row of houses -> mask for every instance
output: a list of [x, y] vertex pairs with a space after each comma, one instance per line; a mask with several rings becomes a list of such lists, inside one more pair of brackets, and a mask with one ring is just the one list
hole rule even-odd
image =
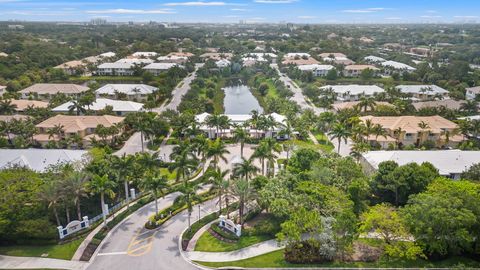
[[[384, 89], [376, 85], [365, 85], [351, 84], [349, 85], [328, 85], [318, 88], [321, 90], [331, 90], [335, 93], [337, 97], [337, 101], [341, 102], [354, 101], [358, 101], [362, 97], [373, 97], [386, 91]], [[429, 100], [440, 99], [449, 99], [448, 91], [438, 86], [434, 85], [399, 85], [395, 87], [400, 91], [400, 92], [410, 96], [410, 99], [415, 102], [425, 101]]]

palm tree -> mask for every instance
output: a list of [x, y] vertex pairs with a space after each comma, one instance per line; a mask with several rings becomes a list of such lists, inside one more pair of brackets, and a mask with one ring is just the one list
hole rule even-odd
[[385, 129], [379, 124], [375, 124], [372, 129], [372, 132], [375, 136], [376, 140], [377, 140], [379, 136], [384, 136], [382, 137], [387, 138], [387, 133]]
[[49, 134], [49, 139], [57, 135], [60, 140], [63, 136], [63, 132], [64, 126], [60, 124], [56, 124], [51, 128], [47, 129], [47, 133]]
[[229, 170], [227, 170], [223, 171], [219, 168], [216, 169], [212, 169], [208, 171], [206, 175], [213, 185], [212, 187], [217, 190], [217, 192], [219, 208], [220, 213], [221, 213], [222, 207], [222, 198], [225, 193], [226, 193], [228, 186], [229, 182], [225, 179], [229, 172]]
[[212, 157], [215, 165], [217, 167], [220, 160], [220, 159], [224, 161], [225, 162], [227, 162], [225, 155], [230, 153], [226, 148], [226, 146], [224, 142], [218, 138], [216, 140], [212, 141], [209, 142], [209, 145], [207, 153], [207, 157]]
[[243, 177], [248, 181], [250, 180], [249, 176], [254, 175], [260, 170], [253, 164], [253, 160], [252, 158], [248, 159], [242, 158], [242, 162], [240, 163], [235, 164], [233, 171], [235, 175], [242, 177]]
[[187, 177], [191, 172], [197, 168], [197, 159], [192, 150], [191, 145], [182, 144], [174, 148], [174, 149], [170, 157], [173, 161], [170, 165], [169, 168], [170, 171], [176, 171], [176, 182], [178, 183], [181, 177], [185, 182], [188, 180]]
[[188, 215], [188, 228], [190, 231], [191, 223], [191, 216], [193, 209], [193, 205], [195, 201], [200, 201], [200, 197], [197, 195], [196, 191], [198, 188], [197, 186], [191, 183], [185, 183], [181, 189], [179, 190], [182, 194], [178, 196], [175, 200], [175, 204], [187, 205]]
[[255, 149], [254, 154], [253, 152], [252, 158], [256, 158], [260, 160], [261, 165], [261, 169], [262, 175], [265, 175], [265, 159], [269, 157], [270, 151], [265, 143], [261, 142]]
[[72, 100], [71, 103], [72, 104], [68, 106], [69, 113], [73, 113], [75, 111], [77, 116], [81, 114], [82, 114], [86, 113], [86, 109], [85, 109], [83, 104], [77, 100]]
[[102, 214], [104, 223], [105, 227], [106, 226], [105, 203], [105, 195], [109, 196], [111, 198], [115, 196], [113, 189], [116, 185], [115, 181], [110, 180], [107, 175], [100, 176], [98, 175], [94, 175], [93, 177], [87, 185], [87, 190], [88, 190], [93, 194], [100, 194]]
[[216, 114], [212, 114], [207, 117], [205, 121], [206, 125], [212, 128], [213, 127], [217, 128], [216, 129], [216, 132], [214, 138], [217, 138], [219, 134], [220, 121], [220, 115]]
[[278, 154], [281, 152], [282, 148], [280, 144], [273, 138], [267, 138], [262, 141], [266, 146], [268, 153], [267, 157], [266, 155], [266, 159], [268, 162], [268, 167], [269, 174], [274, 174], [274, 168], [275, 168], [274, 164], [277, 157], [276, 153]]
[[398, 128], [393, 131], [393, 132], [396, 142], [397, 148], [400, 142], [400, 140], [404, 131], [401, 127]]
[[[131, 155], [126, 156], [125, 152], [121, 157], [115, 155], [111, 155], [110, 166], [116, 176], [117, 180], [119, 183], [123, 182], [124, 186], [125, 197], [128, 209], [129, 205], [129, 191], [128, 182], [129, 176], [134, 168], [135, 157]], [[157, 163], [156, 156], [147, 154], [148, 155], [144, 156], [142, 162], [146, 163], [153, 168]], [[150, 161], [150, 158], [155, 159]], [[146, 156], [148, 156], [148, 162]]]
[[243, 153], [245, 141], [248, 139], [249, 135], [249, 134], [243, 127], [237, 126], [234, 131], [233, 133], [234, 141], [235, 139], [236, 143], [240, 143], [241, 158], [242, 157], [243, 159]]
[[337, 139], [338, 141], [338, 147], [337, 152], [339, 155], [340, 151], [341, 141], [344, 140], [345, 144], [346, 144], [349, 137], [350, 137], [351, 133], [346, 127], [346, 126], [340, 123], [336, 123], [332, 128], [332, 130], [328, 133], [331, 138], [333, 139]]
[[243, 228], [243, 217], [245, 208], [245, 204], [248, 200], [252, 198], [253, 194], [253, 190], [249, 182], [245, 179], [239, 179], [235, 181], [234, 181], [232, 185], [231, 186], [230, 193], [238, 200], [239, 204], [239, 222]]
[[478, 102], [474, 100], [468, 100], [461, 104], [461, 110], [468, 113], [469, 114], [473, 114], [478, 112]]
[[159, 194], [163, 196], [164, 195], [164, 191], [168, 186], [168, 180], [166, 176], [165, 175], [161, 175], [157, 172], [152, 172], [148, 171], [146, 172], [145, 172], [143, 181], [140, 182], [140, 187], [145, 190], [151, 192], [154, 198], [155, 204], [155, 211], [156, 215], [159, 212], [158, 207], [158, 201]]
[[370, 107], [371, 112], [372, 111], [375, 109], [376, 103], [374, 98], [372, 97], [368, 97], [362, 96], [359, 101], [359, 103], [354, 106], [360, 110], [360, 112], [367, 112]]
[[48, 208], [52, 208], [57, 224], [57, 226], [61, 226], [61, 225], [57, 209], [57, 206], [63, 197], [60, 186], [57, 181], [50, 181], [43, 184], [38, 194], [40, 200], [48, 204]]
[[88, 175], [82, 172], [75, 171], [69, 175], [63, 182], [63, 186], [66, 196], [73, 196], [73, 202], [76, 207], [78, 220], [82, 220], [81, 207], [81, 198], [88, 196], [86, 185], [89, 179]]
[[[154, 154], [147, 152], [141, 152], [143, 153], [138, 153], [136, 157], [138, 163], [140, 164], [144, 171], [150, 171], [150, 172], [154, 170], [158, 167], [160, 163], [159, 156], [158, 152], [152, 153]], [[127, 163], [127, 159], [121, 162], [123, 162]], [[128, 161], [128, 163], [132, 162], [134, 161]]]
[[1, 100], [0, 98], [0, 115], [7, 115], [14, 114], [16, 111], [17, 105], [14, 104], [13, 105], [11, 100]]
[[220, 129], [220, 134], [222, 138], [223, 134], [223, 131], [230, 128], [231, 124], [231, 122], [227, 115], [220, 115], [218, 124]]
[[363, 153], [367, 152], [370, 150], [370, 146], [368, 143], [362, 142], [358, 142], [353, 145], [351, 149], [350, 155], [356, 159], [357, 161], [358, 162]]

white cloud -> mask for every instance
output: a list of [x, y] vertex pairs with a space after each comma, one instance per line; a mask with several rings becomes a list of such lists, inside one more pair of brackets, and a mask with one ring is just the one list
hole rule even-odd
[[176, 12], [170, 9], [162, 9], [150, 10], [130, 9], [108, 9], [104, 10], [94, 10], [86, 11], [86, 13], [91, 14], [172, 14], [176, 13]]
[[316, 16], [304, 15], [300, 16], [297, 17], [300, 19], [311, 19], [318, 18]]
[[454, 18], [463, 19], [474, 19], [479, 18], [479, 16], [471, 15], [456, 15], [458, 16], [454, 16]]
[[247, 9], [239, 8], [233, 8], [229, 10], [234, 11], [239, 11], [243, 12], [244, 11], [249, 11]]
[[442, 18], [442, 16], [436, 15], [423, 15], [419, 17], [424, 18], [431, 18], [429, 19], [434, 18]]
[[298, 0], [255, 0], [254, 2], [258, 3], [269, 4], [289, 4], [291, 3], [298, 2]]
[[365, 9], [354, 9], [342, 10], [342, 12], [347, 13], [370, 13], [382, 11], [386, 10], [386, 8], [367, 8]]
[[197, 1], [193, 1], [191, 2], [183, 2], [167, 3], [163, 5], [168, 6], [223, 6], [230, 5], [230, 4], [223, 2], [211, 2]]
[[384, 19], [389, 20], [401, 20], [401, 18], [399, 17], [387, 17]]
[[427, 10], [426, 13], [437, 13], [437, 11], [435, 10]]

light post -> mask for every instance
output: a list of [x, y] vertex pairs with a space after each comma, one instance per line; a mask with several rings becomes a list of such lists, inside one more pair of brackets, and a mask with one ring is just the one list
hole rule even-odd
[[198, 206], [198, 221], [200, 221], [200, 203]]

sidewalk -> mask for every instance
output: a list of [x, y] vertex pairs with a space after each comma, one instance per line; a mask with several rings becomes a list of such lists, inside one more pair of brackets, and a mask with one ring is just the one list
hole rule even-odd
[[75, 261], [71, 261], [58, 259], [45, 258], [29, 257], [20, 257], [6, 256], [0, 255], [0, 269], [64, 269], [81, 270], [88, 266], [86, 262]]
[[[95, 229], [90, 232], [77, 249], [73, 257], [72, 256], [72, 261], [79, 261], [88, 245], [96, 234], [104, 227], [104, 224], [102, 220], [102, 223], [95, 228]], [[127, 205], [126, 205], [119, 210], [109, 217], [108, 217], [106, 221], [107, 223], [114, 219], [116, 216], [122, 213], [127, 210]], [[129, 205], [133, 204], [129, 201]], [[136, 203], [136, 202], [137, 201], [133, 202]]]
[[273, 239], [256, 244], [245, 248], [234, 251], [228, 252], [200, 252], [196, 251], [184, 252], [185, 257], [191, 261], [210, 262], [224, 262], [235, 261], [254, 257], [271, 252], [285, 248], [282, 246], [278, 246], [277, 241]]

